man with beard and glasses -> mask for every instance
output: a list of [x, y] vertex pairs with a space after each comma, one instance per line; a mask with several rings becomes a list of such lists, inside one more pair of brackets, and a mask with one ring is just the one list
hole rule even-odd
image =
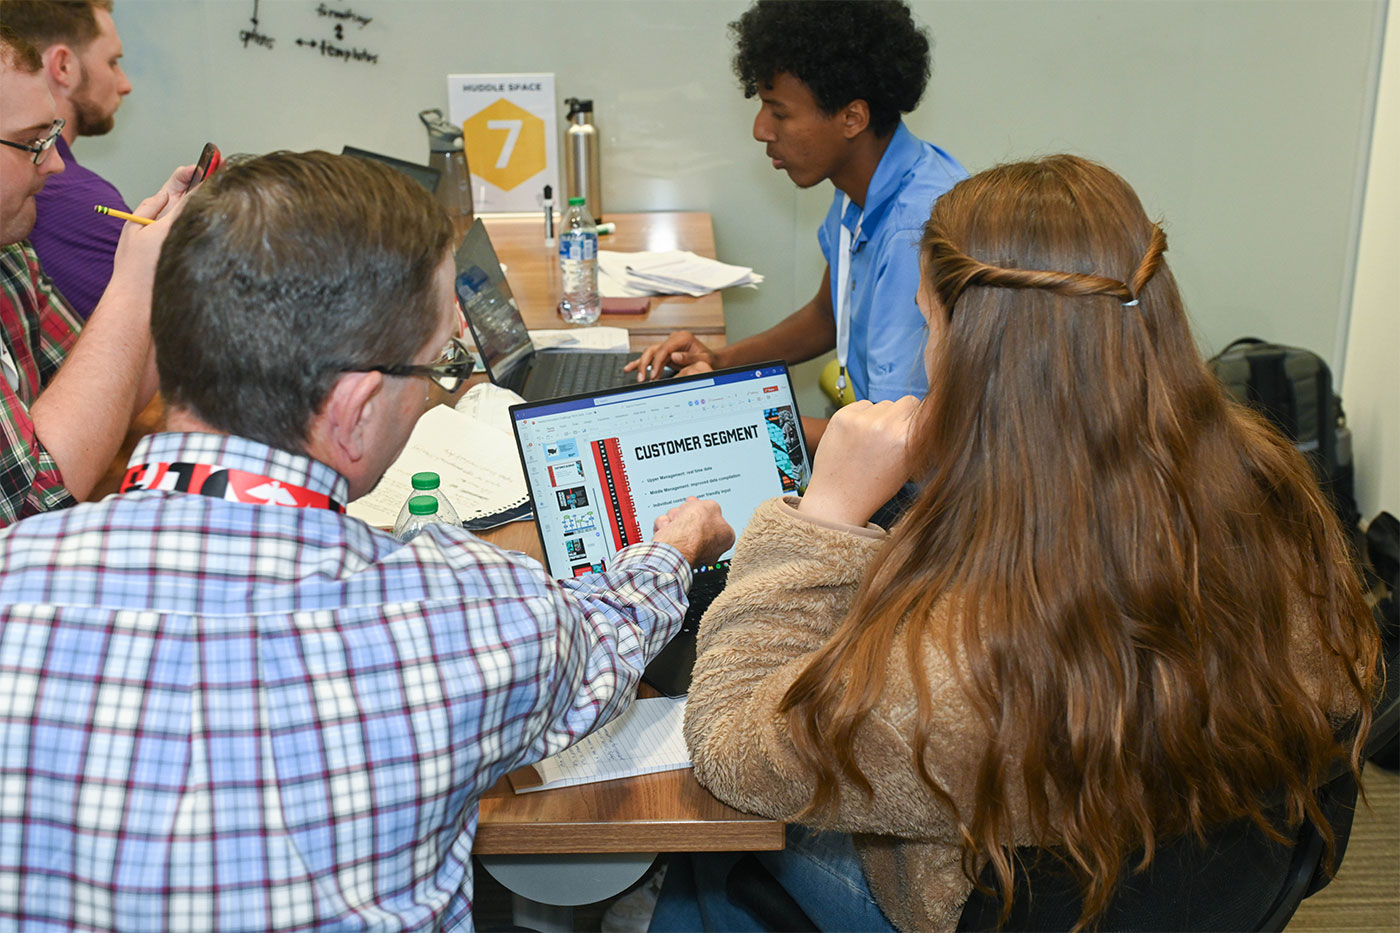
[[67, 170], [49, 180], [38, 198], [38, 218], [29, 238], [46, 272], [82, 319], [90, 316], [111, 277], [114, 254], [123, 224], [118, 220], [93, 217], [94, 204], [130, 210], [115, 187], [96, 173], [76, 163], [70, 147], [78, 136], [100, 136], [113, 129], [115, 112], [132, 86], [121, 68], [122, 46], [112, 15], [113, 0], [0, 0], [0, 21], [41, 52], [44, 74], [64, 127], [55, 147]]

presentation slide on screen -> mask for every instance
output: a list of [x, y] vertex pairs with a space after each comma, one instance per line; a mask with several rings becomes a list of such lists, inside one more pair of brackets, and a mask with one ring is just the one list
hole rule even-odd
[[552, 571], [578, 575], [606, 568], [613, 555], [623, 547], [650, 538], [656, 518], [691, 496], [717, 500], [727, 520], [740, 531], [762, 500], [799, 491], [806, 470], [795, 409], [788, 397], [785, 375], [781, 385], [747, 384], [683, 393], [673, 400], [646, 402], [645, 417], [632, 405], [567, 412], [521, 423], [521, 441], [538, 506], [538, 517]]

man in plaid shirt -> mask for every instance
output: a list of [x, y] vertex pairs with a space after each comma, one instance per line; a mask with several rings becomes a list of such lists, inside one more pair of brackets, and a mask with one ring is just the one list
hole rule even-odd
[[645, 664], [681, 626], [692, 564], [715, 560], [734, 540], [715, 503], [690, 500], [658, 521], [653, 540], [624, 549], [606, 571], [556, 583], [534, 559], [497, 548], [456, 527], [434, 526], [406, 544], [343, 513], [344, 503], [370, 490], [403, 447], [424, 404], [424, 376], [453, 386], [471, 369], [456, 334], [452, 225], [421, 186], [380, 164], [323, 153], [278, 153], [227, 165], [195, 191], [172, 226], [157, 268], [152, 326], [169, 429], [137, 446], [120, 495], [18, 522], [0, 535], [0, 923], [130, 930], [370, 928], [472, 928], [472, 848], [480, 795], [509, 770], [558, 752], [624, 709]]
[[[0, 24], [0, 233], [0, 441], [0, 527], [28, 515], [68, 506], [89, 494], [116, 453], [134, 415], [149, 401], [156, 387], [149, 332], [150, 282], [168, 219], [143, 228], [128, 223], [119, 245], [112, 280], [80, 341], [78, 318], [44, 275], [27, 237], [35, 221], [35, 196], [49, 176], [64, 170], [63, 162], [53, 144], [62, 128], [35, 50]], [[136, 213], [145, 217], [169, 216], [193, 169], [187, 167], [177, 171], [158, 194], [140, 204]]]

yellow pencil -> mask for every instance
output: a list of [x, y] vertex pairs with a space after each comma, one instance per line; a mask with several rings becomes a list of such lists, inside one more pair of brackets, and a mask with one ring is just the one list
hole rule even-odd
[[144, 225], [148, 225], [154, 223], [154, 219], [137, 216], [133, 214], [101, 205], [95, 205], [94, 209], [97, 213], [112, 216], [121, 219], [138, 223]]

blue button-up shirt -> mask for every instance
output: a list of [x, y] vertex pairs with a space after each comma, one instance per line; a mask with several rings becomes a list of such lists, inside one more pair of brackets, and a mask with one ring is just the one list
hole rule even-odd
[[[927, 328], [915, 301], [919, 276], [918, 242], [935, 200], [968, 174], [947, 152], [914, 136], [901, 121], [885, 151], [867, 190], [859, 236], [854, 240], [850, 277], [850, 346], [846, 369], [857, 398], [879, 401], [911, 394], [922, 397], [928, 390], [923, 358]], [[831, 297], [833, 310], [839, 309], [837, 270], [843, 193], [838, 190], [817, 238], [831, 270]]]
[[[327, 510], [246, 504], [179, 492], [141, 490], [19, 522], [0, 533], [0, 920], [57, 928], [152, 930], [471, 927], [471, 852], [480, 795], [508, 770], [559, 751], [622, 710], [634, 694], [641, 668], [680, 626], [691, 572], [678, 550], [646, 543], [623, 550], [608, 572], [558, 583], [525, 555], [503, 551], [458, 528], [432, 527], [406, 545], [356, 519]], [[346, 481], [326, 465], [243, 439], [203, 434], [163, 434], [142, 441], [130, 463], [190, 461], [245, 470], [345, 501]]]

